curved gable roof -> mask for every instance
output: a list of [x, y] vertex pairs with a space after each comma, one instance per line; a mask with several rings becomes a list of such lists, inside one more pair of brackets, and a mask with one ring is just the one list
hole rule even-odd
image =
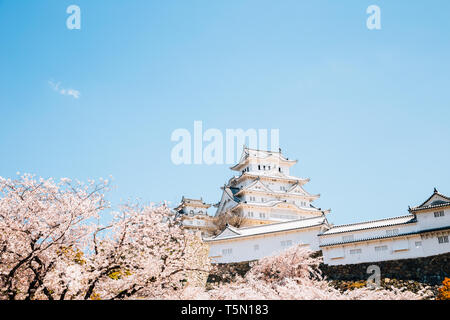
[[332, 235], [337, 234], [371, 229], [388, 227], [392, 226], [412, 223], [416, 222], [415, 215], [407, 215], [405, 216], [396, 217], [381, 219], [380, 220], [364, 221], [366, 222], [348, 224], [344, 225], [334, 226], [325, 232], [319, 235], [320, 236]]
[[264, 234], [282, 232], [308, 228], [315, 227], [319, 227], [324, 225], [328, 225], [327, 219], [322, 214], [322, 216], [304, 219], [295, 220], [284, 222], [275, 223], [256, 226], [239, 228], [235, 228], [230, 226], [227, 226], [222, 233], [217, 236], [212, 238], [207, 238], [203, 240], [208, 241], [215, 241], [239, 238], [244, 237], [256, 236]]
[[245, 146], [244, 147], [242, 154], [238, 163], [230, 168], [230, 169], [235, 170], [239, 170], [239, 169], [249, 158], [266, 159], [273, 157], [277, 158], [276, 159], [285, 163], [289, 163], [292, 165], [298, 162], [296, 161], [298, 160], [290, 160], [282, 155], [281, 150], [277, 152], [275, 151], [252, 149]]
[[423, 203], [418, 206], [411, 208], [410, 207], [410, 211], [415, 211], [439, 207], [446, 206], [450, 205], [450, 197], [448, 197], [438, 192], [436, 188], [435, 187], [433, 194], [428, 198]]

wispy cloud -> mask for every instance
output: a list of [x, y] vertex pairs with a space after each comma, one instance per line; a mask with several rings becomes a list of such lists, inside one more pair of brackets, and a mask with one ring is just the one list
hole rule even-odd
[[48, 83], [53, 90], [63, 95], [66, 95], [71, 96], [76, 99], [78, 99], [79, 98], [81, 94], [80, 91], [70, 88], [68, 89], [61, 87], [61, 83], [59, 82], [55, 83], [54, 81], [50, 80]]

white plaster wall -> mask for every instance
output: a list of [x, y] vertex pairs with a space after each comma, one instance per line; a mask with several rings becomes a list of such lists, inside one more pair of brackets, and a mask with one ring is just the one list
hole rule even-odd
[[[416, 214], [419, 225], [422, 230], [425, 229], [437, 228], [450, 225], [450, 209], [436, 209], [432, 212], [419, 212]], [[444, 211], [444, 216], [442, 217], [434, 217], [434, 212], [438, 212], [440, 211]]]
[[[436, 235], [432, 237], [426, 237], [428, 238], [423, 237], [422, 241], [423, 245], [423, 249], [425, 256], [435, 255], [444, 253], [449, 252], [450, 252], [450, 243], [439, 243]], [[450, 239], [450, 235], [448, 232], [447, 234]]]
[[[255, 237], [257, 236], [232, 240], [212, 241], [208, 243], [210, 251], [210, 256], [213, 257], [213, 262], [220, 263], [227, 263], [254, 260], [275, 254], [288, 248], [282, 246], [282, 241], [291, 241], [292, 245], [301, 244], [307, 245], [310, 249], [315, 251], [319, 250], [317, 233], [318, 234], [320, 228], [313, 228], [305, 230], [299, 230], [295, 232], [271, 234]], [[224, 254], [223, 249], [232, 249], [231, 254]], [[259, 246], [259, 250], [255, 250], [255, 245]]]
[[[276, 195], [266, 194], [260, 194], [245, 192], [241, 197], [242, 201], [253, 202], [258, 202], [281, 201], [285, 200], [289, 203], [295, 204], [299, 207], [310, 208], [310, 202], [305, 196], [296, 194], [289, 194], [285, 192], [275, 189], [275, 192], [280, 192]], [[254, 198], [256, 200], [250, 200]], [[264, 199], [264, 201], [261, 200]]]
[[[380, 237], [388, 235], [388, 229], [393, 231], [397, 229], [400, 234], [420, 231], [422, 230], [438, 228], [450, 225], [450, 210], [444, 210], [444, 217], [434, 217], [434, 212], [423, 213], [417, 214], [417, 222], [404, 225], [395, 226], [371, 229], [327, 235], [320, 236], [320, 243], [325, 244], [345, 241], [344, 237], [353, 236], [354, 240], [359, 240], [376, 237]], [[440, 209], [435, 211], [441, 211]]]
[[353, 240], [361, 240], [369, 238], [378, 237], [383, 237], [388, 235], [388, 230], [394, 232], [398, 229], [398, 233], [405, 233], [416, 232], [420, 229], [418, 223], [411, 223], [404, 225], [387, 227], [362, 230], [348, 232], [335, 234], [325, 235], [320, 236], [320, 244], [325, 244], [341, 242], [346, 241], [346, 237], [353, 236]]
[[190, 219], [184, 219], [183, 221], [183, 225], [190, 226], [210, 227], [212, 227], [215, 225], [210, 220], [198, 219], [197, 219], [194, 218]]
[[[260, 159], [257, 161], [253, 162], [248, 165], [249, 171], [250, 172], [255, 172], [268, 171], [266, 172], [273, 170], [274, 171], [279, 172], [279, 167], [281, 167], [281, 172], [287, 175], [291, 174], [290, 173], [290, 167], [287, 165], [280, 165], [279, 161], [277, 161], [273, 159], [269, 160], [270, 161], [264, 159]], [[262, 169], [265, 168], [262, 166], [266, 166], [266, 170]], [[260, 169], [258, 169], [258, 165], [260, 165]], [[268, 168], [270, 165], [270, 170]]]
[[191, 210], [192, 211], [194, 215], [199, 214], [207, 214], [208, 212], [207, 208], [201, 208], [195, 207], [188, 205], [187, 205], [183, 208], [183, 212], [187, 214], [191, 214]]
[[[266, 208], [263, 207], [259, 208], [244, 208], [239, 211], [245, 217], [251, 218], [255, 219], [268, 220], [276, 222], [281, 222], [309, 218], [322, 215], [319, 213], [311, 213], [299, 212], [295, 210], [286, 209], [270, 207]], [[265, 213], [265, 217], [261, 217], [259, 213]], [[249, 216], [249, 212], [253, 212], [253, 217]]]
[[[263, 184], [273, 191], [281, 191], [279, 187], [283, 187], [287, 190], [291, 188], [293, 184], [289, 182], [279, 181], [272, 181], [266, 179], [262, 180], [261, 180]], [[238, 188], [243, 188], [250, 184], [254, 183], [255, 179], [250, 179], [248, 178], [243, 180], [238, 184], [235, 186]]]
[[[322, 248], [324, 263], [331, 265], [353, 264], [357, 263], [382, 261], [422, 257], [440, 254], [450, 252], [450, 243], [439, 244], [437, 236], [435, 235], [429, 238], [422, 238], [419, 234], [414, 236], [402, 237], [391, 239], [358, 243], [345, 245]], [[387, 246], [387, 250], [383, 251], [376, 251], [374, 247]], [[361, 253], [351, 254], [350, 250], [361, 249]], [[341, 256], [343, 252], [343, 257], [336, 259], [331, 258]], [[405, 250], [398, 251], [399, 248], [405, 248]], [[420, 242], [422, 245], [415, 245]]]
[[[435, 235], [426, 234], [409, 236], [371, 241], [328, 247], [322, 247], [324, 262], [331, 265], [346, 264], [351, 264], [365, 262], [371, 262], [422, 257], [440, 254], [450, 252], [450, 243], [439, 243], [437, 236], [442, 234], [433, 234]], [[359, 240], [387, 235], [387, 230], [391, 230], [398, 229], [399, 234], [414, 232], [444, 227], [450, 225], [450, 209], [442, 210], [438, 209], [434, 211], [444, 211], [444, 217], [435, 217], [434, 212], [427, 212], [417, 213], [417, 223], [413, 223], [404, 225], [365, 230], [324, 236], [320, 236], [320, 244], [326, 244], [345, 241], [344, 237], [352, 235], [354, 240]], [[407, 238], [408, 246], [408, 250], [396, 251], [395, 247], [402, 243]], [[389, 250], [376, 252], [374, 247], [383, 245], [387, 245]], [[350, 254], [350, 250], [356, 249], [361, 249], [361, 254]], [[344, 256], [338, 259], [332, 259], [341, 255], [343, 252]], [[416, 242], [420, 242], [422, 246], [416, 246]]]

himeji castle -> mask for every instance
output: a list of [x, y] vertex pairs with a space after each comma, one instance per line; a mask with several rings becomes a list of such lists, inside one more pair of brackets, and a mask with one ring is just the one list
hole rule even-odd
[[[264, 151], [244, 147], [240, 161], [230, 169], [238, 173], [221, 188], [222, 196], [219, 202], [213, 206], [217, 209], [213, 218], [217, 219], [224, 215], [235, 215], [243, 218], [243, 224], [238, 228], [227, 225], [218, 235], [208, 237], [208, 230], [201, 225], [196, 230], [201, 231], [204, 236], [204, 241], [209, 244], [211, 257], [214, 262], [233, 262], [259, 259], [296, 244], [300, 243], [314, 250], [319, 250], [319, 241], [317, 235], [329, 228], [326, 216], [330, 211], [315, 207], [312, 203], [321, 196], [307, 192], [303, 187], [311, 180], [290, 175], [290, 168], [298, 162], [289, 159], [282, 154], [281, 150], [275, 151]], [[191, 213], [202, 208], [201, 202], [190, 199]], [[177, 208], [178, 213], [183, 208], [188, 208], [184, 197], [182, 203]], [[198, 204], [199, 208], [193, 209], [192, 204]], [[188, 220], [193, 220], [195, 215]]]
[[239, 174], [233, 177], [221, 188], [223, 191], [221, 201], [216, 205], [217, 209], [216, 217], [228, 212], [239, 215], [245, 218], [245, 226], [251, 226], [323, 216], [330, 212], [313, 207], [312, 202], [320, 197], [320, 195], [313, 195], [304, 190], [303, 186], [310, 180], [290, 175], [290, 168], [298, 162], [294, 160], [290, 160], [282, 155], [281, 150], [277, 152], [255, 150], [244, 147], [239, 163], [230, 168]]
[[[182, 218], [183, 225], [191, 230], [202, 233], [203, 241], [209, 245], [212, 263], [229, 263], [255, 260], [274, 254], [294, 245], [302, 245], [314, 251], [322, 250], [324, 263], [331, 265], [348, 264], [423, 257], [450, 252], [450, 198], [440, 193], [435, 189], [432, 195], [420, 205], [409, 209], [409, 214], [397, 217], [338, 226], [332, 226], [326, 218], [331, 209], [323, 210], [312, 205], [321, 195], [308, 193], [304, 187], [311, 180], [290, 175], [290, 168], [298, 162], [289, 159], [280, 152], [258, 150], [244, 147], [240, 161], [230, 169], [238, 173], [221, 188], [222, 194], [220, 201], [213, 206], [216, 210], [215, 215], [207, 214], [208, 205], [201, 200], [183, 198], [181, 204], [176, 208], [177, 216]], [[224, 215], [242, 217], [242, 224], [238, 227], [227, 225], [213, 236], [214, 220], [220, 219]]]

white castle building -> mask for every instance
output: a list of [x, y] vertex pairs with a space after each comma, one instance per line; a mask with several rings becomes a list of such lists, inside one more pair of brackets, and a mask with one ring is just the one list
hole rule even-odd
[[450, 232], [450, 198], [441, 194], [435, 189], [432, 195], [420, 205], [409, 209], [409, 215], [373, 221], [338, 226], [334, 226], [328, 230], [318, 235], [321, 249], [323, 253], [324, 263], [331, 265], [349, 264], [413, 258], [430, 256], [450, 252], [449, 236]]
[[[207, 214], [208, 205], [201, 200], [183, 198], [181, 204], [176, 208], [177, 216], [181, 217], [184, 226], [192, 230], [201, 231], [210, 249], [210, 256], [215, 263], [227, 263], [256, 260], [279, 252], [293, 245], [303, 245], [315, 251], [322, 250], [324, 263], [331, 265], [350, 264], [423, 257], [450, 252], [450, 198], [436, 191], [420, 206], [410, 208], [408, 215], [385, 219], [338, 226], [331, 226], [325, 216], [331, 211], [317, 208], [311, 203], [321, 195], [313, 195], [304, 190], [304, 185], [311, 180], [290, 175], [290, 168], [298, 162], [284, 157], [281, 152], [255, 150], [244, 147], [243, 153], [238, 163], [230, 168], [240, 174], [231, 178], [222, 188], [222, 196], [220, 202], [214, 206], [218, 209], [214, 217]], [[227, 225], [217, 236], [211, 236], [214, 228], [213, 220], [222, 215], [235, 215], [243, 218], [243, 224], [238, 228]]]
[[326, 215], [331, 210], [322, 210], [311, 205], [321, 195], [313, 195], [304, 190], [304, 186], [310, 180], [290, 175], [290, 168], [298, 162], [284, 157], [280, 150], [277, 152], [257, 150], [244, 147], [239, 163], [230, 168], [240, 174], [231, 178], [222, 188], [222, 196], [220, 201], [217, 205], [216, 217], [226, 214], [237, 215], [244, 218], [244, 225], [239, 228], [228, 226], [218, 235], [204, 240], [210, 247], [210, 255], [214, 262], [223, 263], [254, 260], [273, 254], [295, 244], [301, 244], [307, 246], [313, 250], [319, 250], [319, 243], [318, 234], [328, 229]]
[[256, 260], [282, 251], [293, 245], [303, 245], [315, 251], [320, 250], [317, 236], [321, 231], [326, 230], [327, 222], [324, 216], [308, 218], [262, 225], [252, 227], [234, 228], [228, 225], [225, 230], [216, 237], [204, 239], [210, 248], [210, 256], [213, 263], [227, 263]]
[[311, 180], [290, 175], [290, 168], [298, 161], [285, 158], [280, 151], [276, 152], [253, 150], [245, 147], [239, 163], [230, 168], [240, 174], [233, 177], [220, 189], [224, 190], [220, 201], [217, 205], [216, 217], [228, 212], [239, 215], [245, 218], [245, 225], [250, 226], [323, 216], [330, 211], [323, 211], [314, 207], [311, 203], [321, 195], [313, 195], [305, 191], [303, 186]]
[[180, 204], [174, 209], [175, 213], [175, 219], [178, 219], [181, 223], [183, 227], [194, 232], [200, 231], [203, 236], [210, 236], [214, 230], [215, 226], [213, 222], [214, 219], [208, 213], [208, 209], [212, 206], [203, 202], [202, 198], [198, 199], [190, 199], [183, 196]]

